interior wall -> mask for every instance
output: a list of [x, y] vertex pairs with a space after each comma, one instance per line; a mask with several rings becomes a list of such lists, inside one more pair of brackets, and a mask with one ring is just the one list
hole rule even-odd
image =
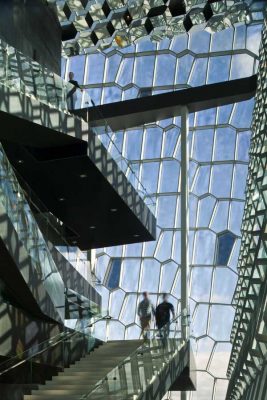
[[0, 330], [1, 334], [0, 345], [0, 357], [7, 357], [18, 354], [38, 343], [40, 343], [56, 335], [60, 332], [60, 325], [55, 324], [42, 321], [32, 317], [23, 310], [1, 301], [0, 308]]
[[61, 30], [59, 22], [52, 6], [47, 4], [42, 0], [0, 0], [0, 35], [7, 43], [21, 51], [25, 55], [44, 65], [54, 72], [60, 75], [61, 63]]

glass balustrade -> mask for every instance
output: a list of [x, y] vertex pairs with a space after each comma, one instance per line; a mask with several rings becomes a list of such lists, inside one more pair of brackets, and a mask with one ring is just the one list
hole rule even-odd
[[68, 112], [67, 101], [67, 95], [74, 85], [72, 85], [36, 62], [28, 58], [11, 46], [8, 45], [0, 38], [0, 83], [6, 86], [36, 99], [41, 102], [64, 112]]
[[[25, 56], [20, 52], [7, 44], [4, 40], [0, 38], [0, 84], [6, 86], [33, 98], [37, 99], [38, 101], [63, 112], [68, 113], [77, 110], [94, 106], [87, 89], [81, 90], [78, 87], [72, 96], [74, 86], [43, 66]], [[141, 182], [129, 161], [124, 157], [116, 144], [116, 140], [113, 133], [101, 114], [99, 119], [103, 120], [103, 126], [91, 128], [110, 153], [120, 169], [126, 176], [130, 182], [153, 213], [155, 212], [155, 201], [147, 191]]]
[[160, 331], [154, 328], [147, 331], [147, 339], [137, 349], [118, 365], [100, 381], [95, 386], [91, 391], [83, 394], [80, 399], [89, 400], [110, 398], [107, 396], [119, 396], [116, 398], [131, 399], [138, 399], [154, 381], [159, 373], [163, 372], [170, 362], [170, 361], [179, 356], [179, 352], [186, 343], [181, 337], [181, 318], [179, 316], [169, 323], [165, 325]]
[[25, 248], [39, 277], [43, 284], [62, 320], [65, 318], [65, 288], [64, 283], [51, 255], [47, 244], [36, 222], [28, 202], [23, 191], [18, 182], [15, 174], [4, 152], [2, 145], [0, 145], [0, 201], [8, 217], [17, 233], [19, 239]]
[[100, 343], [93, 335], [94, 326], [101, 320], [107, 317], [103, 314], [97, 314], [90, 320], [90, 324], [83, 320], [76, 321], [72, 328], [68, 328], [64, 327], [64, 330], [56, 335], [40, 343], [38, 343], [25, 351], [18, 354], [1, 363], [0, 364], [0, 382], [10, 375], [19, 367], [24, 369], [25, 373], [23, 383], [40, 383], [44, 377], [43, 368], [49, 365], [51, 373], [56, 373], [61, 371], [87, 354], [98, 344]]

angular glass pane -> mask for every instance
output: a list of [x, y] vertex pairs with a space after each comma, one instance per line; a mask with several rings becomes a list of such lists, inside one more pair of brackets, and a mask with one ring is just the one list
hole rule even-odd
[[179, 178], [180, 172], [180, 164], [176, 161], [163, 161], [162, 166], [161, 176], [161, 180], [160, 191], [163, 192], [176, 192], [178, 187]]
[[213, 349], [215, 344], [213, 340], [209, 337], [205, 337], [197, 341], [197, 352], [196, 361], [198, 369], [207, 369]]
[[134, 63], [134, 58], [124, 58], [122, 62], [120, 68], [117, 79], [117, 83], [123, 87], [132, 82], [133, 67]]
[[255, 25], [251, 25], [247, 27], [247, 41], [246, 45], [247, 49], [257, 55], [259, 54], [259, 45], [261, 41], [262, 24], [257, 24]]
[[204, 85], [206, 82], [207, 70], [208, 62], [208, 58], [199, 58], [195, 60], [193, 65], [193, 69], [190, 77], [189, 84], [194, 87]]
[[144, 256], [149, 257], [153, 256], [154, 254], [158, 239], [159, 239], [161, 233], [161, 229], [157, 226], [156, 233], [156, 239], [155, 241], [147, 242], [144, 245]]
[[233, 166], [229, 164], [222, 164], [220, 165], [214, 165], [212, 169], [212, 180], [211, 193], [217, 197], [229, 197], [230, 195], [231, 186], [232, 180], [232, 174]]
[[222, 106], [218, 108], [218, 124], [228, 124], [229, 122], [230, 117], [232, 112], [233, 106], [231, 103], [230, 105], [228, 105]]
[[247, 54], [238, 54], [232, 56], [231, 73], [231, 79], [238, 79], [250, 76], [253, 74], [254, 58]]
[[162, 131], [161, 129], [157, 127], [152, 127], [154, 128], [147, 128], [146, 132], [145, 133], [145, 137], [144, 158], [149, 158], [147, 159], [155, 158], [159, 158], [161, 154], [162, 135]]
[[232, 325], [234, 314], [234, 310], [232, 306], [218, 305], [211, 305], [210, 319], [209, 334], [214, 340], [221, 341], [229, 341]]
[[142, 175], [141, 180], [143, 185], [146, 189], [148, 193], [154, 193], [157, 191], [158, 179], [159, 167], [159, 163], [155, 162], [147, 162], [149, 163], [144, 163], [142, 166]]
[[170, 49], [174, 51], [179, 54], [179, 52], [180, 52], [187, 48], [188, 36], [187, 34], [182, 34], [184, 35], [180, 35], [173, 38], [171, 44]]
[[177, 262], [179, 265], [181, 262], [181, 233], [180, 231], [176, 231], [174, 234], [174, 241], [173, 252], [172, 256], [173, 260]]
[[191, 297], [197, 302], [208, 302], [210, 299], [210, 294], [212, 279], [212, 274], [213, 268], [201, 267], [194, 267], [191, 271]]
[[236, 164], [234, 170], [234, 176], [233, 193], [233, 197], [243, 199], [245, 198], [245, 190], [247, 177], [248, 171], [248, 166], [246, 165], [240, 164]]
[[230, 123], [237, 128], [250, 128], [251, 124], [252, 114], [254, 106], [254, 99], [238, 103], [235, 105], [234, 112], [231, 119]]
[[197, 197], [192, 194], [190, 194], [189, 197], [189, 226], [190, 228], [194, 228], [196, 224], [197, 211], [198, 201]]
[[198, 337], [206, 334], [207, 330], [208, 317], [209, 307], [208, 305], [200, 304], [198, 305], [197, 306], [196, 311], [193, 316], [192, 323], [192, 335], [196, 337]]
[[224, 379], [217, 379], [215, 383], [215, 389], [216, 391], [215, 400], [219, 400], [227, 398], [226, 397], [229, 381]]
[[133, 326], [129, 326], [126, 330], [126, 339], [129, 340], [135, 339], [139, 339], [141, 335], [141, 328], [137, 325], [131, 325]]
[[199, 212], [198, 221], [198, 227], [208, 227], [210, 223], [211, 218], [214, 208], [215, 202], [216, 204], [216, 200], [215, 198], [211, 196], [206, 196], [208, 197], [205, 197], [199, 201], [199, 209], [198, 214]]
[[241, 26], [236, 26], [235, 28], [234, 45], [234, 49], [240, 49], [245, 48], [246, 38], [246, 33], [247, 29], [246, 25], [239, 25]]
[[196, 121], [197, 125], [202, 126], [209, 125], [213, 125], [215, 124], [216, 114], [217, 109], [215, 108], [211, 108], [213, 109], [210, 109], [198, 112], [197, 115]]
[[111, 257], [118, 258], [122, 257], [122, 246], [113, 246], [115, 247], [110, 247], [106, 249], [106, 251]]
[[125, 257], [141, 257], [142, 247], [142, 243], [133, 243], [135, 244], [130, 244], [126, 246]]
[[161, 275], [161, 279], [160, 292], [170, 293], [178, 267], [174, 262], [170, 262], [168, 263], [163, 265], [162, 268]]
[[195, 246], [196, 244], [194, 264], [206, 265], [204, 264], [209, 265], [213, 264], [214, 260], [214, 255], [215, 245], [216, 235], [212, 232], [208, 230], [201, 230], [196, 233], [196, 239]]
[[[172, 85], [174, 84], [174, 80], [176, 67], [176, 59], [174, 56], [167, 54], [162, 54], [157, 56], [156, 70], [155, 79], [155, 86], [161, 86]], [[164, 73], [161, 72], [164, 71]]]
[[158, 292], [159, 279], [160, 271], [160, 264], [154, 259], [145, 259], [142, 264], [141, 286], [141, 291], [156, 292]]
[[135, 83], [140, 87], [152, 87], [155, 58], [154, 56], [144, 56], [142, 57], [136, 57], [135, 64]]
[[164, 228], [173, 227], [174, 225], [176, 209], [176, 196], [160, 196], [157, 201], [158, 205], [157, 212], [157, 222], [160, 227]]
[[159, 261], [163, 262], [169, 259], [170, 259], [172, 251], [172, 241], [173, 233], [170, 231], [166, 231], [162, 233], [157, 250], [155, 256]]
[[112, 82], [116, 80], [116, 78], [119, 68], [121, 61], [121, 56], [117, 54], [115, 54], [107, 58], [106, 63], [106, 69], [107, 71], [105, 77], [105, 82]]
[[125, 326], [121, 323], [118, 321], [111, 321], [109, 326], [108, 337], [109, 340], [123, 340], [125, 336]]
[[215, 231], [215, 232], [219, 232], [224, 230], [227, 229], [228, 225], [229, 207], [229, 202], [227, 201], [219, 201], [217, 204], [211, 226], [211, 229]]
[[109, 274], [107, 280], [106, 285], [109, 289], [113, 289], [119, 286], [120, 277], [121, 265], [121, 259], [112, 259], [111, 262]]
[[227, 265], [228, 261], [234, 245], [235, 240], [235, 236], [230, 232], [226, 232], [224, 233], [219, 235], [218, 238], [217, 252], [216, 259], [216, 264], [219, 265]]
[[192, 55], [186, 54], [188, 55], [182, 56], [184, 57], [179, 58], [178, 63], [178, 72], [175, 83], [178, 84], [187, 83], [188, 81], [189, 76], [194, 59]]
[[103, 99], [103, 103], [109, 103], [121, 101], [122, 93], [121, 89], [120, 89], [116, 87], [105, 87], [103, 90], [103, 95], [102, 93]]
[[228, 28], [218, 32], [216, 32], [212, 35], [211, 50], [213, 52], [229, 50], [233, 49], [232, 48], [233, 37], [234, 31], [232, 28]]
[[139, 91], [136, 87], [132, 87], [123, 91], [123, 100], [127, 100], [136, 98], [137, 96], [138, 98]]
[[199, 195], [199, 196], [204, 194], [208, 192], [209, 188], [210, 175], [211, 167], [209, 166], [202, 166], [198, 168], [197, 174], [194, 186], [192, 190], [195, 194]]
[[235, 288], [237, 279], [237, 275], [235, 273], [228, 269], [224, 268], [216, 268], [212, 293], [212, 302], [215, 303], [222, 303], [229, 304], [231, 303]]
[[212, 156], [213, 140], [214, 130], [212, 129], [204, 129], [202, 130], [196, 130], [194, 133], [194, 145], [193, 158], [198, 161], [210, 161]]
[[228, 263], [231, 268], [236, 271], [237, 269], [237, 265], [240, 249], [241, 241], [240, 239], [236, 239], [236, 241], [234, 245], [232, 253], [230, 258], [229, 263]]
[[95, 53], [97, 54], [93, 54], [89, 55], [87, 61], [88, 61], [87, 72], [87, 77], [86, 84], [102, 83], [103, 81], [105, 58], [101, 53]]
[[120, 317], [119, 316], [125, 295], [125, 292], [120, 289], [112, 292], [110, 296], [110, 300], [109, 315], [116, 319]]
[[97, 258], [96, 269], [96, 276], [100, 279], [98, 280], [103, 281], [109, 263], [110, 257], [107, 256], [107, 255], [103, 255]]
[[208, 52], [210, 44], [211, 34], [203, 30], [204, 31], [193, 32], [191, 35], [190, 33], [189, 49], [195, 53], [197, 54], [202, 53]]
[[[178, 275], [176, 279], [176, 281], [174, 287], [172, 291], [172, 294], [178, 298], [179, 300], [181, 297], [181, 279], [180, 268], [178, 271]], [[192, 308], [191, 309], [192, 311]]]
[[173, 156], [173, 155], [177, 141], [179, 135], [179, 131], [178, 128], [173, 128], [169, 130], [167, 130], [164, 134], [164, 141], [163, 156], [165, 157], [169, 157]]
[[217, 128], [216, 133], [215, 147], [214, 158], [215, 161], [234, 160], [235, 150], [236, 133], [233, 129], [226, 127], [228, 128]]
[[[69, 72], [73, 72], [74, 74], [74, 80], [78, 81], [78, 83], [82, 84], [84, 80], [84, 75], [85, 61], [85, 57], [83, 56], [74, 56], [69, 59]], [[91, 73], [93, 72], [92, 70]], [[67, 79], [68, 81], [68, 76]]]
[[143, 135], [143, 130], [130, 130], [125, 133], [125, 157], [130, 160], [139, 160], [141, 156], [142, 141]]
[[140, 271], [140, 259], [126, 259], [123, 261], [122, 270], [121, 287], [126, 291], [138, 291], [138, 283]]
[[251, 134], [251, 131], [244, 131], [238, 133], [237, 150], [237, 159], [241, 161], [249, 161], [249, 150]]
[[239, 235], [240, 235], [240, 229], [243, 215], [244, 209], [244, 202], [237, 201], [233, 201], [232, 203], [231, 201], [230, 214], [230, 221], [229, 228], [234, 234]]
[[229, 77], [231, 57], [227, 55], [228, 56], [223, 56], [211, 57], [209, 63], [208, 83], [210, 84], [218, 82], [227, 81]]
[[128, 295], [127, 295], [124, 302], [123, 311], [120, 320], [126, 325], [136, 322], [135, 321], [137, 313], [136, 312], [137, 296], [132, 294]]
[[192, 400], [203, 400], [212, 399], [213, 393], [214, 379], [211, 375], [206, 372], [197, 372], [197, 376], [198, 388], [197, 392], [192, 392], [197, 394], [196, 396], [192, 395]]

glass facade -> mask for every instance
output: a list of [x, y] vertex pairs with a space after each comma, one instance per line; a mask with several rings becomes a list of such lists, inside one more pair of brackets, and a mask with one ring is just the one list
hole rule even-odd
[[[190, 167], [189, 171], [190, 189], [189, 213], [190, 231], [190, 297], [191, 333], [195, 340], [197, 354], [198, 390], [190, 394], [190, 400], [225, 400], [228, 383], [226, 373], [231, 351], [230, 336], [234, 315], [232, 299], [237, 279], [237, 265], [241, 235], [240, 230], [244, 204], [254, 99], [190, 114]], [[108, 339], [139, 338], [140, 330], [136, 310], [142, 291], [148, 291], [155, 306], [160, 300], [160, 294], [168, 292], [177, 314], [180, 312], [180, 281], [181, 277], [180, 244], [181, 229], [180, 218], [180, 116], [137, 128], [113, 133], [111, 142], [104, 141], [111, 154], [116, 146], [129, 161], [133, 169], [156, 203], [157, 229], [157, 238], [155, 242], [100, 249], [96, 251], [95, 273], [103, 284], [99, 286], [103, 299], [103, 308], [108, 309], [113, 320], [109, 322]], [[185, 34], [156, 43], [146, 40], [122, 49], [111, 48], [101, 52], [70, 58], [64, 65], [64, 74], [73, 71], [95, 103], [100, 104], [133, 98], [150, 93], [154, 94], [250, 76], [257, 73], [262, 23], [262, 13], [258, 22], [248, 25], [243, 24], [212, 34], [206, 31]], [[172, 399], [179, 399], [179, 393], [172, 393]]]
[[190, 31], [206, 29], [210, 32], [220, 31], [241, 22], [248, 23], [258, 18], [257, 14], [257, 4], [255, 8], [251, 7], [253, 0], [242, 0], [238, 1], [226, 0], [222, 1], [194, 0], [126, 0], [100, 0], [96, 1], [82, 0], [49, 0], [50, 3], [55, 3], [59, 19], [63, 29], [63, 51], [69, 56], [85, 53], [99, 49], [103, 50], [110, 47], [124, 47], [130, 44], [139, 42], [143, 37], [147, 36], [154, 42], [159, 42], [165, 38], [172, 38], [176, 35]]
[[242, 228], [242, 239], [238, 267], [238, 280], [233, 299], [236, 311], [231, 335], [232, 349], [228, 371], [228, 376], [230, 380], [228, 395], [229, 400], [250, 399], [264, 399], [266, 395], [266, 382], [267, 326], [266, 322], [267, 304], [267, 234], [267, 215], [266, 211], [267, 205], [267, 186], [266, 127], [266, 106], [267, 102], [266, 91], [267, 73], [266, 69], [267, 53], [267, 22], [265, 18], [262, 39], [260, 54], [260, 63], [258, 75], [258, 86], [255, 101], [252, 128], [253, 132], [251, 140], [249, 169], [247, 182], [246, 199]]

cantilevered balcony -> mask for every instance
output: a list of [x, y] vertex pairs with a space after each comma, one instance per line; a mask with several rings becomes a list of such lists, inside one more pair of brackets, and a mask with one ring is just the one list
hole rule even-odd
[[[139, 182], [127, 162], [120, 154], [116, 157], [119, 165], [102, 144], [93, 128], [81, 118], [74, 116], [67, 111], [66, 95], [70, 89], [67, 83], [38, 64], [28, 60], [13, 48], [1, 41], [0, 50], [0, 110], [1, 128], [0, 139], [11, 162], [15, 168], [57, 220], [65, 235], [63, 239], [83, 249], [93, 248], [153, 240], [155, 236], [155, 218], [147, 204], [152, 202], [145, 190]], [[55, 244], [60, 245], [60, 236]]]

